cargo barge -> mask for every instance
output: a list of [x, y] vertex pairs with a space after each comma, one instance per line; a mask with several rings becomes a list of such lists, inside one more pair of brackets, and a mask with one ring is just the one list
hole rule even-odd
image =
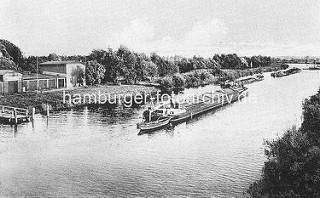
[[[143, 129], [140, 127], [149, 122], [153, 122], [152, 124], [158, 129], [158, 125], [153, 121], [160, 117], [166, 117], [170, 118], [169, 124], [173, 126], [191, 119], [199, 115], [204, 113], [232, 103], [238, 100], [240, 100], [248, 95], [247, 87], [241, 86], [231, 86], [233, 87], [224, 88], [220, 90], [210, 93], [205, 93], [191, 98], [182, 102], [175, 101], [171, 100], [162, 102], [153, 109], [146, 110], [144, 113], [144, 117], [145, 121], [138, 124], [138, 129]], [[161, 125], [164, 123], [159, 123], [159, 125]], [[147, 128], [151, 131], [153, 129]]]

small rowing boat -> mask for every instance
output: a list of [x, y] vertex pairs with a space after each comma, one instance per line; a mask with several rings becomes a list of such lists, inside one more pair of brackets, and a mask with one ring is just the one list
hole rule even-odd
[[157, 119], [158, 120], [148, 122], [144, 121], [145, 122], [139, 123], [137, 124], [137, 128], [140, 129], [141, 133], [143, 130], [144, 132], [148, 131], [152, 131], [164, 128], [166, 126], [170, 123], [171, 117], [166, 116], [162, 116]]

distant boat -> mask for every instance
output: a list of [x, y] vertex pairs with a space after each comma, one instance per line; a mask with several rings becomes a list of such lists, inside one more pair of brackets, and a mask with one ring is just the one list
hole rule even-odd
[[235, 82], [245, 85], [246, 84], [250, 84], [255, 82], [264, 80], [264, 76], [262, 74], [258, 74], [253, 76], [248, 76], [236, 79]]
[[264, 75], [260, 74], [256, 75], [255, 74], [255, 78], [257, 81], [261, 81], [264, 80]]
[[320, 68], [317, 64], [315, 59], [314, 61], [314, 66], [313, 67], [305, 68], [303, 69], [306, 70], [320, 70]]
[[289, 69], [288, 69], [284, 71], [280, 71], [274, 72], [271, 73], [271, 76], [275, 78], [276, 77], [281, 77], [290, 75], [295, 74], [301, 72], [301, 69], [294, 67]]

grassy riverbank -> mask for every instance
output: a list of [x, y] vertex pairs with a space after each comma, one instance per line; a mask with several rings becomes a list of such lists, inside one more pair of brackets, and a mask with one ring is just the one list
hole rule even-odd
[[[35, 107], [38, 112], [42, 110], [42, 106], [47, 103], [51, 104], [54, 110], [59, 110], [71, 107], [63, 102], [64, 90], [57, 90], [59, 91], [54, 91], [39, 93], [34, 92], [20, 93], [10, 95], [6, 95], [0, 96], [0, 104], [4, 105], [29, 109]], [[94, 86], [78, 88], [70, 90], [65, 90], [65, 94], [69, 94], [73, 97], [76, 93], [82, 95], [88, 94], [92, 95], [93, 94], [98, 96], [99, 94], [104, 95], [108, 95], [112, 96], [117, 95], [126, 95], [147, 94], [153, 93], [157, 91], [157, 89], [153, 87], [149, 87], [134, 85], [110, 86], [104, 85], [99, 86]], [[81, 104], [73, 106], [79, 106], [84, 105], [82, 102]]]

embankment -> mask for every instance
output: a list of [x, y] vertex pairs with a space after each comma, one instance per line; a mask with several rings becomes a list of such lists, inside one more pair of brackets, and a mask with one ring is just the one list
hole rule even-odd
[[[83, 106], [92, 103], [93, 97], [91, 101], [87, 100], [86, 99], [86, 103], [82, 102], [82, 101], [77, 104], [74, 103], [70, 104], [64, 101], [64, 95], [70, 95], [73, 97], [78, 95], [82, 96], [87, 95], [93, 95], [98, 96], [99, 94], [108, 96], [113, 97], [116, 95], [119, 96], [133, 96], [137, 94], [145, 95], [146, 94], [148, 95], [156, 93], [158, 89], [151, 87], [140, 86], [136, 85], [132, 85], [112, 86], [103, 85], [101, 86], [95, 86], [85, 87], [67, 90], [63, 91], [64, 90], [46, 92], [40, 93], [33, 92], [10, 94], [12, 95], [4, 95], [0, 96], [0, 104], [10, 106], [24, 108], [31, 110], [31, 108], [35, 107], [37, 112], [43, 111], [43, 107], [45, 104], [49, 104], [52, 110], [58, 110], [67, 109], [72, 107]], [[65, 97], [67, 102], [69, 98]]]

